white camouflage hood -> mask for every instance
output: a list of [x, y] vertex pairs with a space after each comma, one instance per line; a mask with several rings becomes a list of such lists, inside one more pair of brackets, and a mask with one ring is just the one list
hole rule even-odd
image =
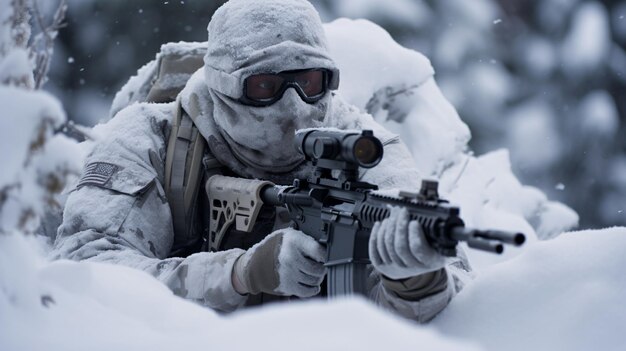
[[223, 163], [242, 175], [260, 178], [272, 178], [268, 173], [278, 174], [292, 171], [302, 164], [303, 158], [296, 151], [293, 145], [294, 132], [299, 129], [323, 126], [330, 110], [331, 94], [312, 104], [305, 103], [293, 89], [288, 89], [279, 101], [267, 107], [253, 107], [242, 104], [237, 100], [243, 93], [243, 79], [252, 74], [314, 68], [325, 68], [333, 71], [333, 79], [338, 83], [339, 74], [334, 62], [329, 56], [324, 31], [317, 11], [306, 0], [231, 0], [216, 11], [208, 27], [208, 49], [204, 61], [204, 78], [212, 106], [202, 106], [211, 109], [206, 115], [211, 121], [194, 120], [217, 158]]

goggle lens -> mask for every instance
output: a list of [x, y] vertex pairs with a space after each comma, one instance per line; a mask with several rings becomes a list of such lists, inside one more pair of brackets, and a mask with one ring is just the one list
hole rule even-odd
[[273, 98], [280, 91], [285, 80], [280, 75], [266, 74], [259, 74], [248, 77], [246, 81], [246, 94], [248, 98], [255, 100], [265, 100]]
[[320, 94], [324, 91], [324, 72], [320, 70], [304, 72], [300, 74], [294, 76], [294, 80], [296, 83], [302, 90], [307, 97], [313, 97]]
[[245, 86], [245, 95], [243, 101], [249, 103], [262, 106], [271, 104], [280, 99], [280, 98], [287, 88], [294, 87], [298, 92], [302, 99], [309, 103], [317, 101], [322, 97], [326, 90], [328, 81], [327, 76], [327, 71], [320, 69], [298, 71], [283, 72], [272, 74], [258, 74], [247, 77], [244, 82]]

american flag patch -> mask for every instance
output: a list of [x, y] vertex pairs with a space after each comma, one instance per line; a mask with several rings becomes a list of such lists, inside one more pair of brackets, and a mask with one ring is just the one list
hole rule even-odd
[[119, 167], [115, 165], [107, 163], [101, 162], [97, 162], [88, 164], [85, 169], [82, 177], [77, 187], [81, 187], [85, 185], [90, 185], [103, 186], [111, 177], [114, 174], [118, 171]]

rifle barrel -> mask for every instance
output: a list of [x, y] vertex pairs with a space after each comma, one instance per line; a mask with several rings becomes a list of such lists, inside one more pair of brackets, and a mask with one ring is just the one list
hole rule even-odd
[[517, 246], [521, 246], [525, 241], [526, 239], [524, 234], [517, 232], [512, 232], [497, 230], [485, 230], [483, 231], [477, 231], [477, 236], [487, 239], [497, 240], [505, 243], [510, 244]]
[[469, 247], [500, 254], [504, 249], [503, 243], [519, 246], [525, 242], [525, 235], [521, 233], [510, 232], [497, 230], [485, 230], [471, 229], [459, 226], [454, 228], [451, 233], [454, 239], [467, 242]]

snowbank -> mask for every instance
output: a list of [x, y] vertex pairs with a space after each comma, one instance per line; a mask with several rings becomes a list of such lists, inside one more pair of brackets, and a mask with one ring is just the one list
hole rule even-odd
[[94, 263], [61, 261], [45, 263], [34, 252], [31, 243], [21, 236], [0, 236], [0, 350], [130, 350], [145, 349], [154, 351], [161, 350], [251, 349], [268, 350], [351, 350], [414, 349], [425, 347], [430, 350], [479, 350], [453, 338], [445, 337], [432, 328], [420, 327], [381, 310], [360, 299], [338, 300], [329, 303], [323, 300], [276, 305], [268, 308], [249, 310], [223, 317], [210, 310], [174, 296], [166, 287], [146, 273], [120, 266]]
[[468, 286], [432, 324], [446, 335], [465, 338], [480, 343], [487, 350], [623, 350], [626, 345], [626, 335], [623, 330], [626, 323], [626, 277], [624, 271], [626, 264], [626, 227], [566, 233], [551, 241], [536, 243], [515, 259], [492, 267], [482, 273], [477, 280]]
[[112, 348], [123, 350], [149, 349], [154, 351], [172, 349], [199, 350], [212, 349], [333, 350], [358, 349], [362, 350], [407, 349], [450, 350], [478, 350], [480, 345], [486, 350], [621, 350], [626, 343], [626, 336], [621, 332], [626, 322], [626, 280], [622, 271], [626, 264], [626, 227], [603, 230], [567, 233], [552, 241], [536, 242], [517, 258], [490, 268], [473, 281], [430, 326], [420, 326], [394, 316], [359, 299], [286, 303], [222, 316], [175, 296], [151, 276], [125, 267], [95, 263], [59, 261], [46, 263], [33, 251], [32, 245], [23, 236], [0, 236], [0, 350], [108, 350]]

